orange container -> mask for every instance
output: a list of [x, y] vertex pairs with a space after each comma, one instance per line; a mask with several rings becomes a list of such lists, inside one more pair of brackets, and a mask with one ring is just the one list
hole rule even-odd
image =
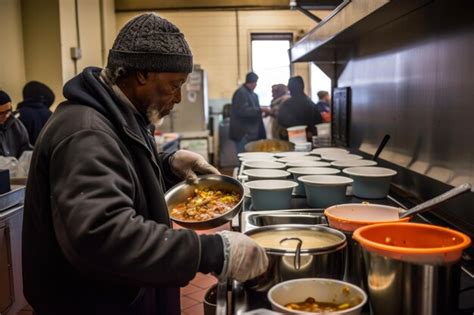
[[410, 217], [401, 219], [399, 219], [399, 214], [403, 209], [393, 207], [375, 204], [342, 204], [340, 205], [336, 205], [325, 209], [324, 213], [329, 223], [330, 227], [347, 232], [352, 232], [361, 227], [372, 224], [392, 222], [406, 222], [410, 220]]
[[436, 265], [453, 263], [459, 260], [463, 250], [471, 244], [470, 238], [466, 235], [460, 232], [450, 229], [433, 225], [413, 223], [380, 223], [359, 228], [354, 232], [353, 237], [367, 251], [376, 253], [394, 259], [412, 263], [427, 264], [432, 264]]

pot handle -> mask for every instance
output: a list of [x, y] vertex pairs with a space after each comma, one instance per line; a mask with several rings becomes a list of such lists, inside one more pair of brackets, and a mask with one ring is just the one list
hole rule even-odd
[[297, 271], [298, 270], [300, 269], [301, 261], [301, 249], [303, 241], [299, 238], [295, 237], [291, 237], [289, 238], [285, 238], [280, 241], [280, 244], [286, 241], [293, 240], [294, 240], [298, 241], [298, 245], [297, 243], [296, 250], [294, 260], [294, 267]]

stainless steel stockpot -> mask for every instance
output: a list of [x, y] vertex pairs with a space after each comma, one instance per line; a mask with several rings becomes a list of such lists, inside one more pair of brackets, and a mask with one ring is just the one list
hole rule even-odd
[[246, 288], [260, 292], [266, 292], [274, 285], [283, 281], [301, 278], [313, 278], [317, 277], [322, 278], [342, 279], [344, 274], [344, 270], [346, 239], [344, 234], [336, 230], [322, 226], [313, 226], [305, 225], [289, 224], [287, 225], [277, 225], [258, 228], [248, 231], [245, 234], [251, 237], [256, 234], [264, 232], [279, 231], [312, 231], [326, 233], [337, 236], [340, 240], [329, 246], [305, 249], [302, 245], [302, 241], [296, 237], [291, 237], [291, 233], [288, 233], [288, 237], [280, 241], [282, 242], [290, 240], [298, 241], [297, 246], [293, 249], [283, 249], [265, 248], [269, 259], [269, 265], [266, 272], [260, 276], [245, 283]]

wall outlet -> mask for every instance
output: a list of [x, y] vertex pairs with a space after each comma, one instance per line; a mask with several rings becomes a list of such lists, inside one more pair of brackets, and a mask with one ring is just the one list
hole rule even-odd
[[81, 59], [82, 55], [82, 51], [81, 48], [77, 47], [71, 47], [70, 49], [71, 59], [76, 60], [77, 60]]

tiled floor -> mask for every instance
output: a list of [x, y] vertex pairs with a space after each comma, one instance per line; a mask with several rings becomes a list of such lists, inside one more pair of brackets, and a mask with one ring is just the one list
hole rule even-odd
[[205, 293], [211, 286], [217, 282], [213, 276], [198, 273], [195, 278], [191, 281], [189, 285], [181, 289], [181, 314], [190, 315], [200, 315], [204, 314], [203, 302]]

